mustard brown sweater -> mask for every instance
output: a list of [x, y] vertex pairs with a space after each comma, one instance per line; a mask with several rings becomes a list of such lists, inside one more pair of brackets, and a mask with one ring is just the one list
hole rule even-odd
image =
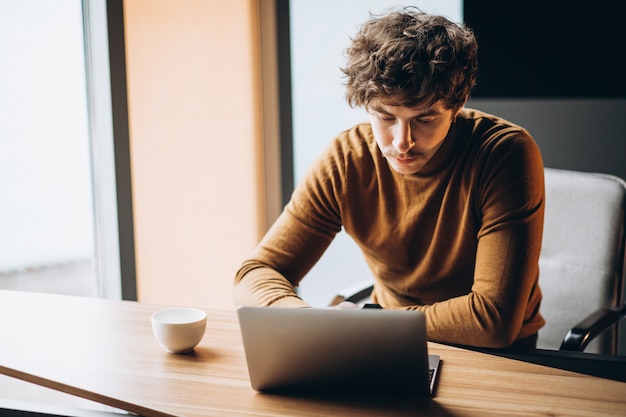
[[538, 261], [543, 231], [544, 199], [543, 163], [538, 147], [527, 131], [500, 118], [474, 110], [464, 109], [458, 115], [441, 147], [423, 169], [412, 175], [399, 174], [390, 167], [378, 148], [369, 123], [360, 124], [338, 135], [319, 158], [295, 190], [289, 203], [248, 260], [244, 261], [235, 278], [234, 299], [237, 305], [304, 307], [309, 305], [297, 296], [295, 287], [317, 261], [342, 227], [360, 247], [374, 277], [373, 301], [387, 308], [420, 309], [426, 314], [429, 340], [485, 347], [503, 347], [536, 333], [545, 323], [539, 311], [541, 293], [538, 283]]

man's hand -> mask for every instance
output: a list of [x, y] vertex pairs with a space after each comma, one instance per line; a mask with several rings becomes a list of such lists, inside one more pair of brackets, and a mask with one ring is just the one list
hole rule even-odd
[[352, 302], [348, 301], [343, 301], [338, 304], [331, 307], [329, 307], [329, 309], [348, 310], [360, 309], [360, 307], [356, 304]]

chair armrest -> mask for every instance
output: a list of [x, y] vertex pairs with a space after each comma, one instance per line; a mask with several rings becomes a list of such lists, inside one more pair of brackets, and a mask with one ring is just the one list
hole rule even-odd
[[565, 337], [560, 347], [560, 350], [583, 352], [585, 348], [596, 336], [617, 323], [626, 316], [626, 304], [623, 305], [613, 308], [606, 308], [598, 310], [588, 316], [570, 330]]
[[373, 289], [372, 280], [367, 280], [343, 289], [337, 293], [329, 305], [332, 306], [336, 305], [344, 301], [348, 301], [357, 304], [362, 301], [368, 298], [371, 293]]

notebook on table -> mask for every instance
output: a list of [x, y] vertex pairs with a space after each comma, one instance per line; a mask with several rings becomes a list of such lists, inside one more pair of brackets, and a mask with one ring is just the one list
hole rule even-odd
[[424, 396], [432, 395], [437, 377], [441, 358], [436, 355], [429, 355], [427, 349], [425, 315], [418, 311], [367, 309], [355, 310], [274, 308], [262, 307], [238, 307], [238, 315], [252, 389], [259, 391], [289, 391]]

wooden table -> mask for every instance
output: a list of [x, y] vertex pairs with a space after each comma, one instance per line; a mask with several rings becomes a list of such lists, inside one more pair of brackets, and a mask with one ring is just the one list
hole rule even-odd
[[180, 355], [165, 353], [151, 333], [150, 314], [163, 307], [127, 301], [116, 301], [0, 290], [0, 373], [145, 416], [308, 416], [504, 416], [513, 415], [626, 416], [626, 383], [603, 379], [434, 343], [429, 344], [430, 352], [441, 355], [443, 362], [436, 394], [432, 399], [399, 399], [340, 397], [315, 397], [260, 394], [250, 388], [244, 354], [235, 311], [208, 310], [208, 324], [204, 339], [192, 354]]

